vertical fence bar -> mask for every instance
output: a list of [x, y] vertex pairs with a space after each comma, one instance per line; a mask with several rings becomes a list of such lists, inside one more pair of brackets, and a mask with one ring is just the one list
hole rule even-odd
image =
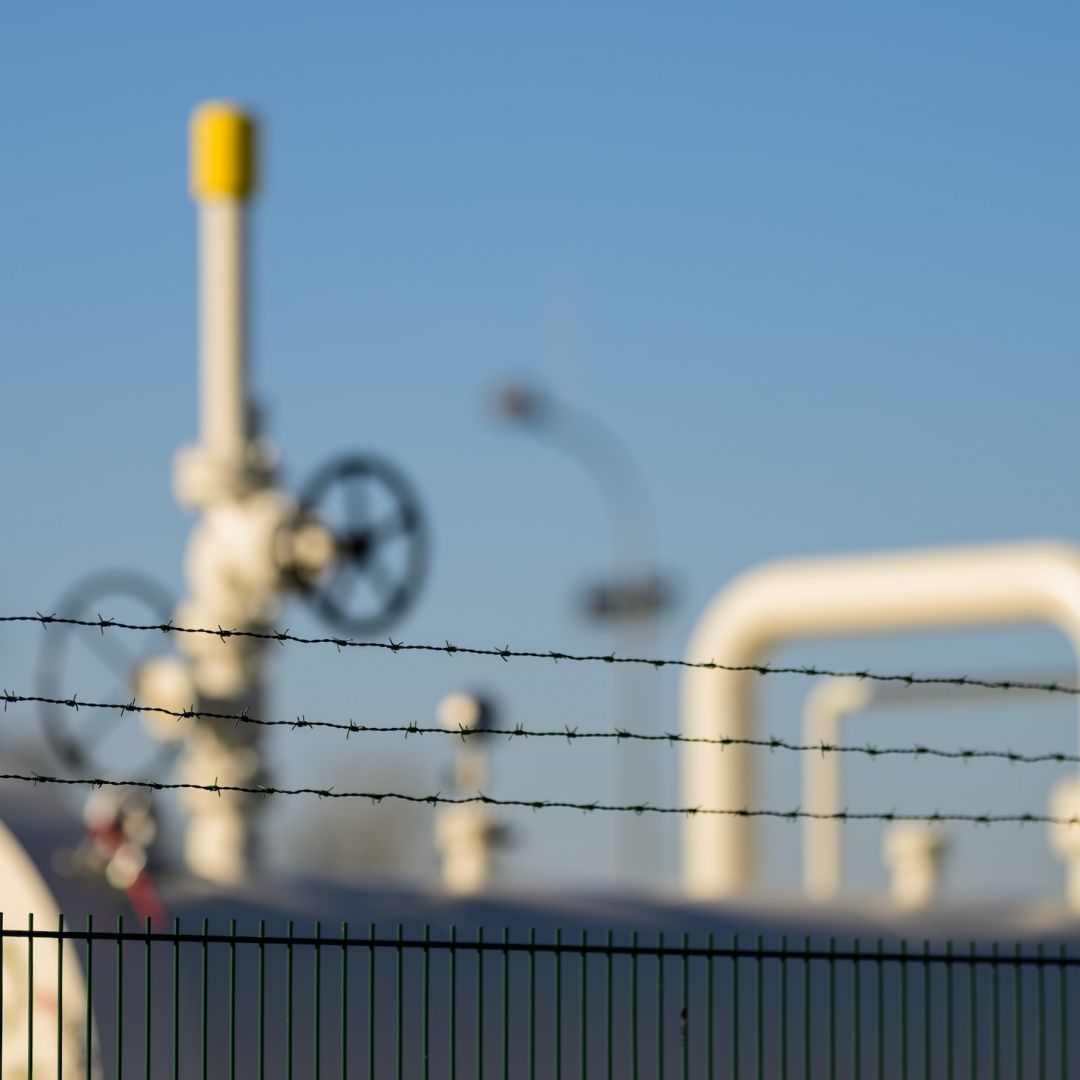
[[861, 981], [860, 940], [856, 937], [853, 942], [853, 1007], [852, 1040], [853, 1080], [861, 1080]]
[[580, 984], [580, 1074], [581, 1080], [586, 1080], [587, 1072], [588, 1033], [587, 1018], [588, 969], [587, 964], [588, 957], [586, 949], [587, 943], [587, 930], [582, 930], [581, 937], [582, 950], [581, 955]]
[[561, 929], [556, 929], [554, 937], [555, 947], [555, 1038], [554, 1042], [555, 1060], [555, 1075], [557, 1080], [561, 1080], [562, 1072], [562, 956], [561, 945], [562, 933]]
[[836, 1075], [836, 994], [835, 963], [836, 937], [829, 937], [829, 957], [827, 963], [828, 995], [828, 1062], [829, 1076], [834, 1079]]
[[907, 953], [908, 947], [906, 939], [900, 939], [900, 957], [901, 1026], [901, 1050], [900, 1059], [902, 1080], [908, 1080], [909, 1074], [908, 1068], [909, 1054], [909, 1005], [908, 962]]
[[202, 935], [202, 981], [200, 1012], [201, 1010], [202, 1046], [202, 1079], [206, 1080], [210, 1066], [210, 919], [203, 918]]
[[180, 938], [180, 917], [174, 917], [173, 928], [172, 969], [172, 1002], [173, 1006], [172, 1025], [172, 1042], [173, 1076], [174, 1080], [179, 1080], [180, 1072]]
[[994, 942], [991, 948], [992, 962], [991, 966], [992, 976], [992, 1031], [993, 1047], [992, 1070], [994, 1080], [1000, 1080], [1001, 1072], [1001, 1027], [1000, 1016], [999, 967], [998, 963], [999, 951], [998, 943]]
[[613, 996], [613, 931], [609, 930], [607, 934], [606, 975], [606, 1002], [607, 1006], [606, 1025], [606, 1048], [607, 1080], [614, 1080], [613, 1041], [613, 1013], [614, 1009]]
[[264, 1080], [265, 1072], [265, 929], [265, 919], [260, 919], [259, 926], [259, 936], [257, 960], [257, 1029], [256, 1033], [257, 1049], [257, 1067], [259, 1080]]
[[[144, 1048], [144, 1072], [145, 1080], [151, 1080], [151, 1013], [152, 991], [152, 974], [151, 970], [152, 958], [151, 921], [150, 916], [146, 916], [145, 921], [144, 993], [144, 1030], [143, 1034]], [[62, 1075], [62, 1071], [58, 1069], [58, 1075]]]
[[476, 1028], [477, 1056], [477, 1069], [476, 1074], [477, 1080], [483, 1080], [484, 1070], [484, 978], [483, 927], [477, 927], [477, 990], [476, 1003], [477, 1007]]
[[116, 972], [116, 1022], [115, 1073], [118, 1080], [120, 1080], [122, 1073], [123, 1043], [123, 979], [122, 954], [123, 915], [119, 914], [117, 918], [117, 932], [115, 956]]
[[634, 1079], [637, 1080], [639, 1060], [637, 1048], [638, 1041], [637, 1018], [637, 930], [630, 935], [630, 1033], [631, 1073]]
[[231, 918], [230, 925], [229, 961], [228, 981], [229, 1003], [229, 1031], [228, 1042], [229, 1064], [229, 1080], [235, 1080], [236, 1072], [236, 975], [237, 947], [236, 943], [237, 919]]
[[633, 1080], [638, 1080], [639, 1076], [639, 1005], [638, 982], [638, 931], [633, 931], [631, 938], [631, 1044], [632, 1076]]
[[1066, 958], [1066, 946], [1062, 943], [1059, 948], [1059, 957], [1061, 962], [1058, 968], [1059, 980], [1059, 1014], [1058, 1018], [1059, 1036], [1059, 1069], [1061, 1080], [1065, 1080], [1068, 1076], [1068, 1030], [1066, 1021], [1068, 1009], [1067, 1002], [1067, 969], [1064, 962]]
[[509, 1007], [510, 997], [509, 958], [509, 949], [504, 947], [509, 943], [509, 927], [503, 927], [503, 966], [502, 970], [503, 1000], [502, 1014], [503, 1024], [502, 1044], [503, 1056], [503, 1080], [509, 1080], [509, 1054], [510, 1032]]
[[[87, 915], [86, 967], [85, 1033], [85, 1044], [84, 1048], [86, 1080], [91, 1080], [93, 1073], [93, 915]], [[2, 913], [0, 913], [0, 971], [2, 968]], [[2, 1001], [2, 977], [0, 977], [0, 1016], [3, 1016]], [[0, 1020], [0, 1029], [2, 1029], [2, 1020]], [[0, 1072], [2, 1072], [2, 1063], [0, 1063]]]
[[26, 1072], [27, 1080], [33, 1079], [34, 1052], [34, 917], [33, 913], [28, 913], [28, 934], [27, 938], [28, 954], [27, 981], [27, 1053]]
[[738, 960], [739, 935], [735, 933], [732, 938], [732, 985], [731, 1030], [730, 1050], [731, 1058], [731, 1077], [738, 1077], [739, 1069], [739, 968]]
[[1037, 968], [1037, 1062], [1036, 1071], [1040, 1080], [1045, 1080], [1046, 1074], [1046, 1039], [1045, 1006], [1046, 999], [1045, 972], [1045, 952], [1043, 944], [1039, 943], [1036, 950], [1037, 958], [1039, 962]]
[[[376, 951], [375, 947], [376, 923], [370, 923], [369, 928], [368, 1002], [367, 1023], [368, 1047], [368, 1080], [375, 1080], [375, 1001], [376, 979]], [[451, 1045], [453, 1049], [454, 1021], [456, 1006], [456, 995], [452, 984], [451, 991]], [[456, 1066], [455, 1056], [451, 1050], [451, 1076]], [[452, 926], [451, 931], [452, 941], [456, 935], [456, 931]], [[455, 954], [452, 950], [451, 954], [452, 962]]]
[[811, 946], [811, 938], [807, 935], [804, 939], [803, 979], [803, 1060], [804, 1080], [809, 1080], [811, 1073], [811, 996], [810, 991], [811, 971], [809, 953]]
[[[429, 1080], [430, 1072], [430, 924], [425, 923], [423, 930], [422, 997], [422, 1038], [423, 1076], [424, 1080]], [[343, 1080], [346, 1075], [343, 1070]]]
[[450, 931], [449, 977], [450, 985], [449, 1024], [449, 1062], [450, 1080], [455, 1080], [457, 1065], [456, 1039], [457, 1025], [457, 967], [456, 926], [452, 925]]
[[294, 925], [293, 920], [288, 920], [287, 925], [286, 961], [285, 1042], [285, 1074], [288, 1080], [292, 1080], [293, 1070], [293, 952], [292, 939], [294, 935]]
[[969, 967], [969, 998], [970, 1002], [969, 1029], [969, 1074], [970, 1080], [977, 1080], [977, 1069], [978, 1047], [977, 1039], [978, 1021], [977, 994], [977, 971], [975, 962], [976, 950], [976, 942], [971, 942], [969, 946], [969, 955], [971, 959]]
[[756, 1016], [756, 1056], [758, 1080], [764, 1080], [764, 1041], [763, 1002], [764, 998], [763, 989], [763, 963], [761, 954], [763, 949], [763, 935], [758, 934], [757, 938], [755, 966]]
[[883, 938], [878, 938], [876, 943], [877, 949], [876, 972], [876, 1026], [877, 1076], [878, 1080], [883, 1080], [885, 1073], [885, 1038], [884, 1015], [884, 969], [882, 955], [884, 948]]
[[682, 994], [680, 1018], [680, 1032], [682, 1048], [682, 1068], [683, 1080], [689, 1080], [689, 988], [688, 961], [689, 935], [685, 931], [682, 939], [683, 951], [681, 968], [682, 978]]
[[529, 974], [528, 1001], [529, 1005], [528, 1034], [529, 1080], [535, 1080], [536, 1074], [536, 956], [535, 952], [536, 938], [535, 926], [529, 930], [529, 940], [530, 948], [528, 957], [529, 965]]
[[1016, 943], [1014, 949], [1014, 977], [1013, 981], [1014, 999], [1014, 1027], [1015, 1031], [1014, 1044], [1015, 1074], [1017, 1078], [1022, 1077], [1023, 1049], [1023, 1029], [1021, 944]]
[[665, 997], [664, 974], [664, 932], [658, 933], [657, 972], [657, 1046], [658, 1076], [664, 1076], [665, 1066], [665, 1018], [664, 1013]]
[[347, 1080], [348, 1074], [348, 1032], [349, 1028], [348, 1009], [348, 970], [349, 948], [347, 943], [348, 939], [348, 923], [343, 921], [341, 925], [341, 937], [342, 941], [341, 952], [340, 1005], [340, 1053], [341, 1061], [340, 1066], [341, 1080]]
[[[788, 977], [787, 938], [784, 934], [780, 939], [780, 950], [779, 967], [780, 985], [779, 989], [780, 999], [780, 1080], [788, 1080], [788, 1046], [790, 1035], [788, 1028]], [[712, 1058], [710, 1053], [709, 1062], [709, 1075], [713, 1076]], [[709, 991], [710, 1015], [712, 1006], [711, 978]]]
[[[706, 1054], [707, 1074], [710, 1078], [715, 1076], [715, 1069], [714, 992], [714, 977], [715, 959], [713, 955], [714, 943], [714, 932], [709, 932], [707, 939], [707, 948], [709, 954], [706, 959], [706, 983], [707, 1037]], [[782, 1043], [786, 1054], [786, 1039]]]
[[945, 1009], [946, 1031], [946, 1072], [947, 1080], [954, 1080], [955, 1070], [954, 1011], [953, 968], [953, 944], [950, 939], [945, 946], [946, 958], [945, 975], [946, 1005]]
[[202, 926], [201, 963], [201, 1077], [206, 1080], [208, 1071], [208, 919], [204, 917]]
[[63, 958], [64, 936], [64, 916], [61, 912], [58, 916], [57, 958], [57, 1077], [63, 1077]]
[[924, 940], [923, 945], [923, 1070], [923, 1078], [930, 1077], [931, 1059], [931, 990], [929, 954], [930, 950], [930, 944], [928, 940]]
[[396, 1047], [395, 1051], [396, 1069], [398, 1080], [402, 1080], [404, 1059], [404, 1046], [403, 1033], [404, 1019], [403, 996], [403, 948], [401, 943], [403, 939], [403, 924], [399, 922], [396, 927], [396, 937], [397, 941], [395, 962], [396, 978]]
[[313, 967], [313, 988], [314, 1006], [313, 1055], [314, 1077], [319, 1078], [321, 1073], [321, 921], [316, 920], [314, 926]]

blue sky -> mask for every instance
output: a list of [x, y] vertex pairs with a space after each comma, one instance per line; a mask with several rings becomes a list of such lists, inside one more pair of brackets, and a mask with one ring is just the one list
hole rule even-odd
[[[419, 607], [395, 631], [404, 638], [604, 650], [608, 637], [574, 615], [573, 589], [605, 568], [604, 518], [590, 482], [553, 453], [490, 422], [484, 400], [494, 381], [524, 375], [601, 418], [634, 448], [652, 495], [662, 565], [679, 581], [679, 600], [655, 647], [676, 656], [706, 599], [738, 570], [777, 555], [1045, 536], [1075, 537], [1076, 297], [1080, 288], [1080, 84], [1075, 63], [1080, 17], [1072, 6], [914, 5], [882, 12], [858, 4], [685, 6], [330, 6], [308, 13], [276, 4], [187, 5], [175, 12], [138, 5], [8, 8], [0, 37], [1, 206], [0, 325], [5, 395], [3, 500], [9, 517], [0, 587], [5, 610], [45, 609], [75, 575], [102, 565], [136, 565], [177, 588], [188, 521], [170, 497], [171, 455], [194, 436], [194, 218], [185, 185], [186, 115], [202, 98], [230, 96], [256, 107], [265, 124], [264, 186], [256, 212], [255, 382], [293, 484], [338, 448], [376, 448], [405, 467], [426, 496], [437, 543], [432, 579]], [[400, 657], [347, 660], [283, 650], [275, 701], [282, 714], [428, 718], [438, 697], [462, 684], [491, 687], [510, 722], [610, 726], [610, 673]], [[1053, 635], [1021, 631], [897, 642], [849, 642], [790, 651], [801, 658], [944, 670], [1057, 668], [1069, 654]], [[853, 775], [852, 800], [925, 808], [1044, 810], [1051, 773], [965, 769], [962, 778], [898, 765]], [[610, 821], [556, 815], [512, 817], [521, 841], [506, 861], [511, 880], [606, 881], [612, 867]], [[296, 735], [270, 746], [282, 780], [373, 775], [386, 759], [416, 790], [441, 786], [449, 747], [388, 741], [349, 748], [356, 765], [325, 737]], [[1056, 890], [1061, 876], [1040, 832], [958, 832], [956, 887]], [[976, 716], [888, 717], [890, 734], [1072, 748], [1076, 721], [1062, 708], [1025, 706]], [[610, 753], [509, 747], [498, 752], [495, 794], [609, 796]], [[880, 887], [879, 832], [870, 825], [852, 831], [853, 881]], [[34, 632], [0, 634], [3, 683], [27, 685]], [[793, 734], [803, 687], [788, 681], [769, 694], [766, 727]], [[785, 825], [769, 833], [775, 883], [790, 883], [797, 833]], [[769, 798], [791, 805], [796, 763], [770, 762]], [[674, 872], [674, 825], [653, 830], [649, 865]], [[658, 757], [650, 797], [677, 800], [675, 757]], [[676, 682], [658, 675], [660, 726], [676, 725]], [[1018, 877], [1000, 881], [1000, 844], [1013, 852]], [[271, 816], [274, 836], [290, 829], [297, 805]], [[317, 624], [294, 604], [283, 620], [305, 630]]]

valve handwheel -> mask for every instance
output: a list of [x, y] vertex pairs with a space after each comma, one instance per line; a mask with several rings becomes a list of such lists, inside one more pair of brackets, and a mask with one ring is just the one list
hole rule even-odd
[[[141, 665], [169, 651], [169, 635], [147, 631], [133, 634], [57, 623], [49, 625], [43, 634], [37, 660], [36, 683], [39, 696], [66, 700], [74, 694], [77, 700], [127, 703], [133, 699]], [[109, 777], [130, 775], [140, 779], [155, 779], [176, 751], [174, 746], [154, 741], [136, 717], [119, 711], [43, 704], [41, 713], [46, 741], [60, 760], [69, 767], [92, 776]], [[169, 592], [152, 579], [133, 571], [117, 570], [92, 574], [72, 586], [57, 603], [55, 614], [68, 618], [94, 620], [101, 616], [123, 622], [156, 625], [170, 621], [175, 603]]]
[[318, 470], [300, 492], [300, 511], [315, 518], [333, 534], [336, 555], [330, 567], [315, 581], [301, 583], [303, 597], [329, 622], [357, 637], [387, 628], [415, 602], [427, 568], [428, 554], [427, 532], [418, 494], [398, 469], [381, 458], [363, 453], [335, 458]]

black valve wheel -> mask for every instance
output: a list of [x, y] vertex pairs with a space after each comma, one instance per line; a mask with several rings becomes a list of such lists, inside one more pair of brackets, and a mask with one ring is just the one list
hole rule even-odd
[[[44, 628], [37, 657], [36, 684], [38, 696], [54, 699], [126, 704], [134, 700], [136, 675], [141, 664], [169, 651], [169, 635], [155, 631], [130, 631], [52, 624]], [[139, 779], [157, 779], [176, 753], [176, 746], [155, 741], [134, 715], [117, 710], [42, 703], [41, 716], [46, 742], [62, 763], [83, 775], [106, 778], [131, 775]], [[133, 571], [119, 570], [91, 574], [66, 591], [53, 612], [63, 618], [95, 620], [100, 617], [136, 624], [159, 625], [170, 621], [175, 603], [170, 593], [151, 578]]]
[[332, 533], [335, 543], [335, 560], [315, 582], [299, 582], [304, 597], [325, 620], [354, 636], [367, 635], [388, 628], [414, 603], [423, 581], [428, 564], [428, 537], [419, 497], [403, 473], [383, 459], [359, 453], [333, 459], [315, 473], [300, 493], [300, 511], [322, 523]]

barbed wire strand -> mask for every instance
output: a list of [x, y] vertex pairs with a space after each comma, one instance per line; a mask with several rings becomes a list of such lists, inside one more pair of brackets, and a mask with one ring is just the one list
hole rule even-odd
[[169, 716], [178, 720], [205, 719], [268, 727], [283, 727], [291, 730], [324, 729], [344, 732], [347, 738], [353, 734], [442, 735], [466, 740], [490, 735], [509, 739], [556, 738], [573, 743], [584, 740], [643, 741], [679, 745], [709, 745], [721, 747], [747, 747], [803, 753], [863, 755], [872, 758], [895, 756], [957, 760], [999, 760], [1014, 764], [1080, 764], [1080, 754], [1057, 752], [1026, 754], [1010, 750], [961, 748], [953, 750], [920, 745], [879, 747], [871, 744], [799, 743], [771, 736], [761, 738], [689, 736], [673, 733], [651, 734], [619, 729], [599, 731], [582, 731], [576, 727], [567, 726], [562, 729], [536, 729], [523, 727], [470, 729], [461, 724], [455, 729], [420, 724], [376, 725], [309, 719], [303, 714], [291, 720], [274, 720], [254, 717], [245, 711], [232, 713], [198, 710], [193, 707], [180, 710], [138, 704], [135, 699], [128, 703], [81, 701], [75, 695], [65, 698], [24, 695], [0, 689], [0, 699], [6, 709], [9, 704], [35, 703], [74, 709], [98, 709]]
[[909, 685], [943, 685], [1007, 691], [1020, 690], [1080, 696], [1080, 688], [1055, 682], [992, 679], [967, 676], [920, 676], [912, 674], [874, 672], [867, 669], [837, 670], [808, 665], [782, 666], [767, 664], [726, 664], [711, 660], [700, 661], [622, 656], [614, 654], [578, 654], [553, 650], [523, 650], [510, 648], [462, 646], [446, 641], [443, 645], [394, 641], [366, 641], [340, 637], [305, 637], [292, 634], [289, 630], [187, 627], [172, 622], [143, 624], [124, 622], [109, 618], [81, 619], [37, 612], [33, 615], [0, 615], [0, 623], [37, 623], [46, 628], [50, 625], [63, 625], [107, 630], [149, 631], [217, 637], [224, 641], [233, 638], [313, 645], [332, 645], [339, 648], [382, 650], [393, 652], [423, 652], [500, 658], [507, 662], [511, 659], [533, 659], [570, 662], [642, 665], [662, 669], [667, 667], [765, 675], [791, 675], [838, 678]]
[[755, 818], [830, 820], [843, 822], [862, 821], [892, 822], [913, 821], [930, 823], [963, 822], [974, 824], [1046, 824], [1062, 826], [1080, 826], [1080, 816], [1064, 817], [1026, 813], [914, 813], [894, 811], [861, 811], [813, 812], [797, 807], [790, 810], [737, 808], [726, 809], [696, 806], [655, 806], [649, 803], [620, 804], [543, 799], [503, 799], [480, 792], [472, 796], [444, 796], [439, 792], [423, 795], [393, 792], [339, 791], [332, 788], [298, 787], [288, 788], [266, 785], [252, 785], [102, 778], [72, 778], [33, 773], [0, 773], [0, 781], [8, 781], [69, 786], [140, 788], [153, 791], [199, 791], [216, 795], [239, 794], [266, 796], [310, 796], [326, 799], [368, 800], [374, 804], [390, 801], [432, 805], [464, 805], [473, 804], [537, 810], [564, 809], [585, 812], [652, 814], [689, 817], [712, 816]]

